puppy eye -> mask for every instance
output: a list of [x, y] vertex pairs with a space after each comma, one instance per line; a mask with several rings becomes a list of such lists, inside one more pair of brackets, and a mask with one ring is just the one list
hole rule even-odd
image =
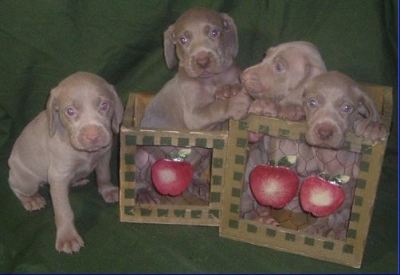
[[209, 34], [210, 37], [212, 38], [216, 38], [220, 35], [220, 31], [216, 29], [212, 29]]
[[65, 112], [67, 115], [71, 117], [76, 115], [77, 114], [77, 110], [76, 109], [72, 107], [68, 107]]
[[183, 45], [187, 44], [189, 40], [186, 36], [181, 36], [179, 39], [180, 43]]
[[109, 102], [102, 102], [99, 107], [100, 110], [104, 112], [108, 110], [110, 106]]
[[344, 104], [342, 107], [342, 111], [346, 113], [351, 113], [353, 110], [353, 106], [349, 104]]
[[280, 63], [282, 62], [277, 62], [276, 64], [275, 62], [274, 68], [276, 72], [280, 73], [285, 72], [285, 68], [284, 64]]
[[311, 99], [308, 99], [308, 105], [309, 107], [314, 108], [318, 107], [318, 103], [317, 99], [313, 98], [309, 98]]

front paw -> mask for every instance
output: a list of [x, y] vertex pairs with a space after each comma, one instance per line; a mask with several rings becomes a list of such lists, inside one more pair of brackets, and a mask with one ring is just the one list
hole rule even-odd
[[363, 121], [356, 122], [355, 131], [356, 135], [370, 140], [374, 142], [376, 141], [380, 141], [384, 140], [387, 136], [387, 130], [385, 126], [381, 123], [372, 121], [365, 120]]
[[228, 110], [228, 111], [229, 118], [234, 118], [232, 119], [238, 120], [243, 118], [247, 115], [249, 107], [250, 107], [251, 101], [250, 97], [245, 93], [244, 92], [240, 92], [240, 93], [229, 99]]
[[228, 84], [220, 86], [216, 89], [215, 96], [216, 100], [224, 100], [235, 96], [240, 92], [242, 88], [240, 84]]
[[118, 187], [111, 184], [107, 184], [98, 188], [98, 190], [102, 197], [106, 203], [114, 203], [119, 201], [119, 189]]
[[270, 117], [276, 117], [278, 114], [278, 107], [276, 103], [272, 101], [268, 100], [256, 99], [258, 100], [253, 101], [251, 105], [250, 104], [249, 113], [250, 113], [258, 115], [262, 115]]
[[81, 247], [84, 247], [84, 242], [73, 226], [66, 226], [57, 230], [56, 242], [55, 247], [58, 252], [63, 252], [69, 254], [75, 253], [79, 251]]
[[39, 210], [45, 207], [46, 203], [45, 199], [38, 193], [35, 194], [31, 196], [18, 195], [18, 197], [20, 200], [24, 208], [28, 211], [34, 211]]
[[305, 119], [305, 112], [303, 107], [299, 105], [287, 105], [289, 106], [284, 106], [280, 107], [278, 113], [278, 117], [285, 120], [296, 121], [300, 121]]

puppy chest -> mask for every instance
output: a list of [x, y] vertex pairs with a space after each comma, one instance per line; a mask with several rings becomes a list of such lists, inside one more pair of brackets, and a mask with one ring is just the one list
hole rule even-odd
[[92, 159], [88, 159], [90, 158], [86, 159], [83, 159], [77, 162], [74, 166], [73, 173], [74, 173], [73, 180], [79, 180], [86, 177], [95, 169], [97, 165], [99, 160], [98, 158]]

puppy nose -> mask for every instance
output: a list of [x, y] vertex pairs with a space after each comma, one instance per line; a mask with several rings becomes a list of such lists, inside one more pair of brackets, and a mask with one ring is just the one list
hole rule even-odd
[[330, 139], [333, 135], [334, 132], [332, 128], [327, 126], [322, 126], [317, 129], [317, 133], [320, 139], [325, 140], [326, 140]]
[[93, 127], [87, 127], [84, 129], [82, 137], [84, 141], [84, 143], [95, 144], [96, 144], [99, 142], [101, 135], [100, 129], [97, 127], [91, 126]]
[[210, 62], [210, 58], [207, 52], [201, 52], [196, 56], [195, 61], [198, 66], [202, 68], [207, 68], [209, 66]]

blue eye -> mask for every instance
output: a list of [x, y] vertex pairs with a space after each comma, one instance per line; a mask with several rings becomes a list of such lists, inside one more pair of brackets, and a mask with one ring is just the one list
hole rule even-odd
[[342, 111], [346, 113], [351, 113], [353, 110], [353, 106], [349, 104], [344, 104], [342, 107]]
[[284, 72], [285, 70], [285, 66], [281, 63], [279, 62], [275, 64], [275, 71], [279, 73]]
[[188, 38], [185, 36], [181, 36], [179, 39], [180, 43], [183, 45], [184, 45], [188, 42]]
[[101, 106], [99, 107], [101, 111], [106, 111], [108, 110], [110, 106], [109, 102], [103, 102], [99, 105]]
[[314, 108], [318, 106], [318, 102], [317, 99], [313, 98], [309, 98], [311, 99], [308, 99], [308, 105], [309, 107]]
[[209, 36], [212, 38], [217, 38], [219, 36], [220, 32], [220, 31], [216, 29], [212, 29], [214, 30], [211, 30]]
[[71, 107], [68, 107], [65, 112], [67, 112], [65, 113], [69, 116], [73, 116], [76, 115], [77, 112], [75, 108]]

